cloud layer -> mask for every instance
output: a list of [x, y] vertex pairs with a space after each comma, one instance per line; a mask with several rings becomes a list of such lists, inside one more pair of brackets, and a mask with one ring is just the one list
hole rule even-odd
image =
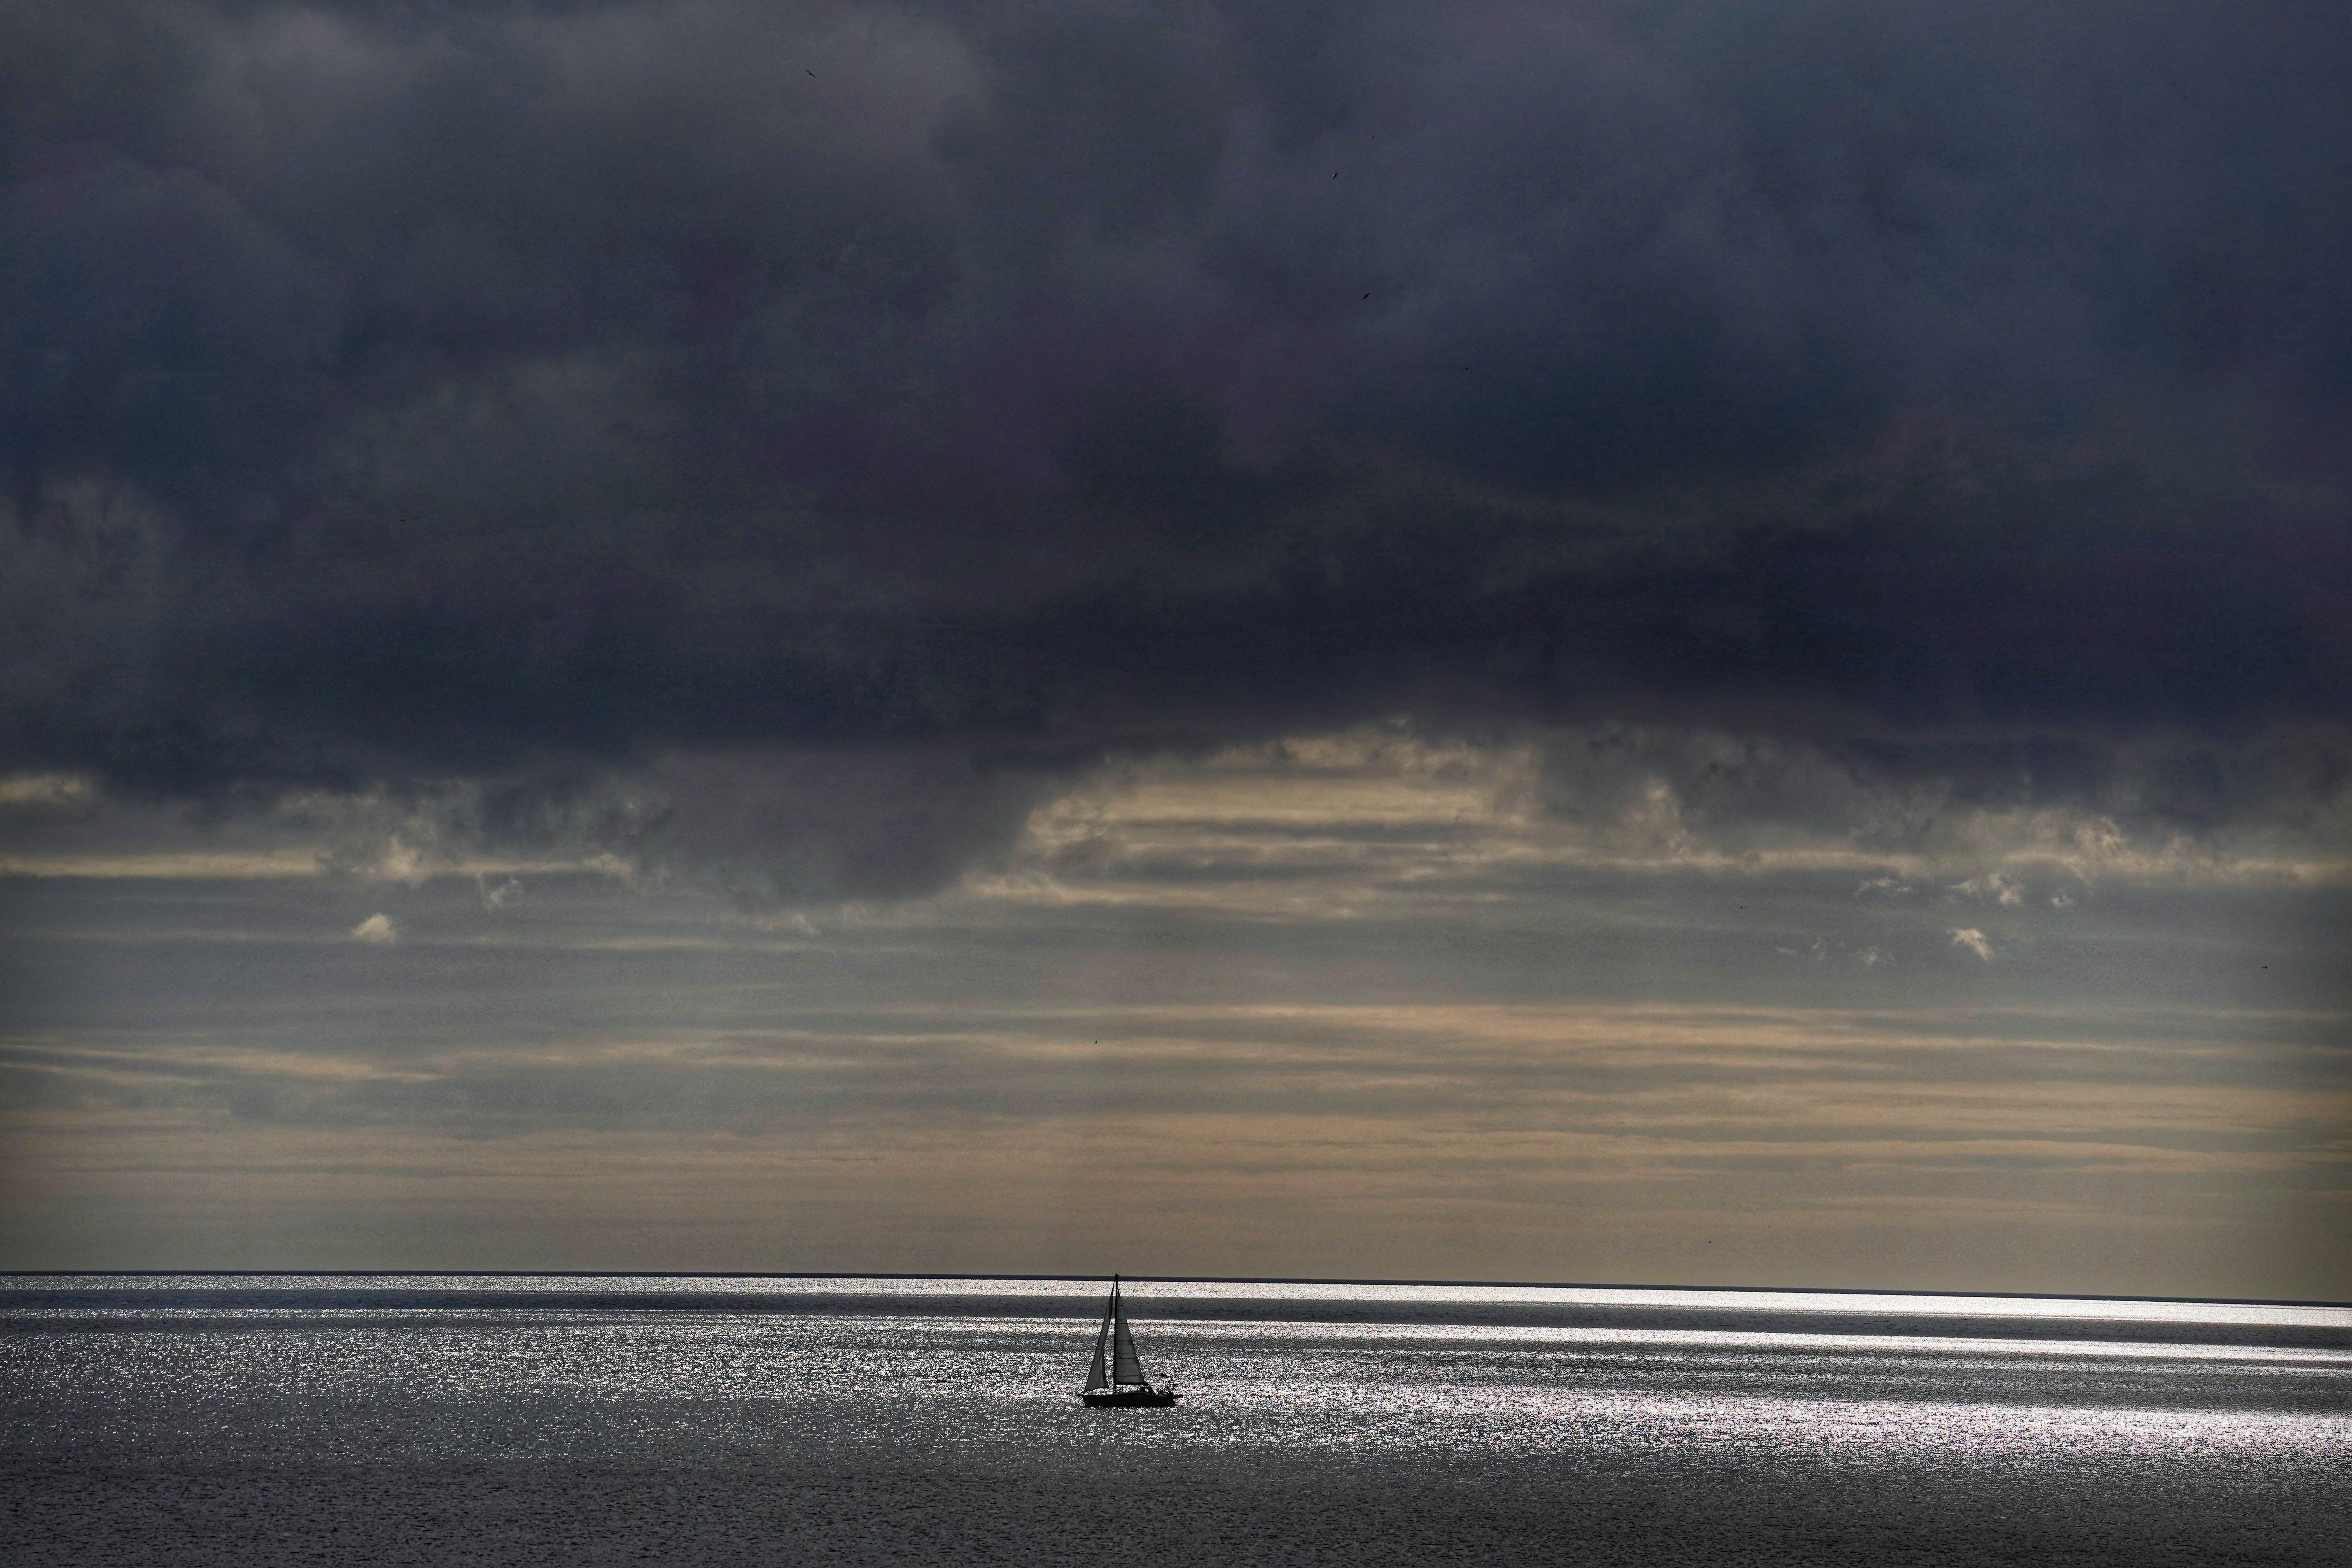
[[1705, 5], [772, 5], [685, 0], [600, 5], [10, 6], [0, 17], [7, 118], [0, 152], [0, 770], [241, 809], [307, 794], [410, 800], [467, 842], [525, 854], [560, 844], [721, 868], [746, 898], [898, 896], [942, 884], [1103, 759], [1328, 731], [1402, 712], [1432, 736], [1540, 750], [1545, 810], [1622, 817], [1588, 737], [1651, 751], [1679, 803], [1738, 821], [1849, 831], [1889, 801], [2113, 816], [2135, 831], [2340, 846], [2352, 763], [2352, 314], [2336, 265], [2352, 246], [2352, 23], [2339, 6], [2064, 6], [1724, 0]]
[[[1401, 851], [1437, 826], [1363, 786], [1349, 829], [1393, 836], [1349, 887], [1318, 858], [1331, 815], [1282, 821], [1280, 790], [1250, 792], [1255, 818], [1218, 816], [1216, 771], [1147, 783], [1100, 814], [1113, 853], [1055, 886], [989, 885], [836, 921], [754, 920], [698, 894], [541, 875], [497, 907], [464, 879], [139, 884], [55, 878], [0, 905], [0, 964], [13, 1016], [0, 1048], [0, 1246], [24, 1267], [247, 1266], [1076, 1269], [1107, 1243], [1085, 1217], [1109, 1209], [1150, 1216], [1139, 1247], [1170, 1271], [1552, 1278], [2340, 1298], [2346, 1261], [2346, 889], [2259, 887], [2217, 912], [2209, 889], [2104, 884], [2067, 912], [1932, 886], [1858, 899], [1851, 875], [1781, 872], [1742, 881], [1743, 912], [1708, 879], [1525, 872]], [[1992, 964], [1949, 940], [1959, 921], [2000, 946]], [[395, 944], [354, 942], [354, 924], [398, 928]]]

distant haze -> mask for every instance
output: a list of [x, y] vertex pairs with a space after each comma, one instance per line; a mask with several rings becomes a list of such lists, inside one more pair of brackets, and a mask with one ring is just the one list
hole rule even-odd
[[0, 10], [0, 1267], [669, 1268], [1315, 1275], [2352, 1299], [2352, 13], [2338, 5], [1898, 4], [1273, 5], [97, 4]]

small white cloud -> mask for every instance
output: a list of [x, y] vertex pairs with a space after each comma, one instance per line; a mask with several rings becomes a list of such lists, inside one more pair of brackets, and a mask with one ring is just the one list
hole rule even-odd
[[1886, 962], [1885, 956], [1878, 950], [1873, 948], [1862, 950], [1857, 955], [1857, 962], [1866, 968], [1874, 968], [1883, 962]]
[[1899, 896], [1910, 890], [1909, 885], [1903, 879], [1890, 874], [1864, 881], [1856, 888], [1854, 897], [1860, 897], [1867, 893], [1877, 893], [1890, 897]]
[[349, 934], [354, 939], [370, 943], [387, 944], [398, 941], [398, 931], [394, 921], [385, 914], [379, 912], [370, 916], [352, 928]]
[[[355, 877], [367, 881], [395, 881], [416, 887], [426, 881], [444, 858], [420, 843], [395, 832], [378, 838], [371, 835], [346, 839], [320, 852], [320, 868], [328, 873]], [[432, 834], [421, 834], [418, 838], [429, 842]]]
[[1974, 928], [1957, 928], [1949, 932], [1953, 945], [1964, 947], [1987, 963], [1994, 962], [1994, 949], [1981, 931]]
[[2021, 905], [2023, 899], [2023, 888], [2014, 878], [2001, 872], [1993, 872], [1977, 876], [1948, 887], [1948, 891], [1969, 898], [1992, 898], [2000, 905], [2013, 907]]
[[426, 857], [419, 848], [408, 843], [397, 835], [389, 837], [375, 858], [362, 868], [362, 874], [378, 879], [395, 880], [414, 885], [421, 883], [428, 874]]
[[602, 852], [587, 857], [579, 863], [582, 869], [592, 871], [625, 882], [635, 882], [640, 875], [637, 864], [612, 852]]
[[2065, 889], [2062, 889], [2051, 897], [2052, 908], [2062, 910], [2071, 908], [2075, 900], [2072, 893]]
[[476, 879], [478, 893], [485, 910], [495, 911], [523, 892], [523, 884], [517, 879], [509, 877], [493, 885], [485, 875], [478, 874]]

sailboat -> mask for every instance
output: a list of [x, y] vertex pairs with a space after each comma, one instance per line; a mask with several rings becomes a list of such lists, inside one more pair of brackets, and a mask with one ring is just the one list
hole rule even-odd
[[1110, 1295], [1095, 1346], [1092, 1361], [1081, 1398], [1089, 1407], [1170, 1406], [1181, 1398], [1174, 1387], [1156, 1388], [1146, 1380], [1124, 1310], [1118, 1275], [1114, 1275]]

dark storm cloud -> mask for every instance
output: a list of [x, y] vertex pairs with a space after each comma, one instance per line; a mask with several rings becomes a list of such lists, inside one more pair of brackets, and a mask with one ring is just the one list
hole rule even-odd
[[[234, 801], [303, 787], [466, 790], [469, 830], [510, 842], [586, 831], [654, 855], [752, 861], [751, 884], [831, 893], [914, 889], [1012, 830], [1037, 793], [1108, 752], [1307, 730], [1406, 710], [1436, 725], [1624, 719], [1779, 737], [1749, 771], [1796, 816], [1834, 810], [1851, 775], [2135, 807], [2193, 830], [2252, 816], [2326, 826], [2346, 787], [2352, 651], [2352, 302], [2336, 276], [2352, 238], [2352, 23], [2337, 6], [1870, 5], [776, 6], [9, 5], [0, 246], [0, 471], [10, 493], [0, 743], [12, 768], [93, 771], [117, 788]], [[1771, 757], [1834, 755], [1826, 795]]]

